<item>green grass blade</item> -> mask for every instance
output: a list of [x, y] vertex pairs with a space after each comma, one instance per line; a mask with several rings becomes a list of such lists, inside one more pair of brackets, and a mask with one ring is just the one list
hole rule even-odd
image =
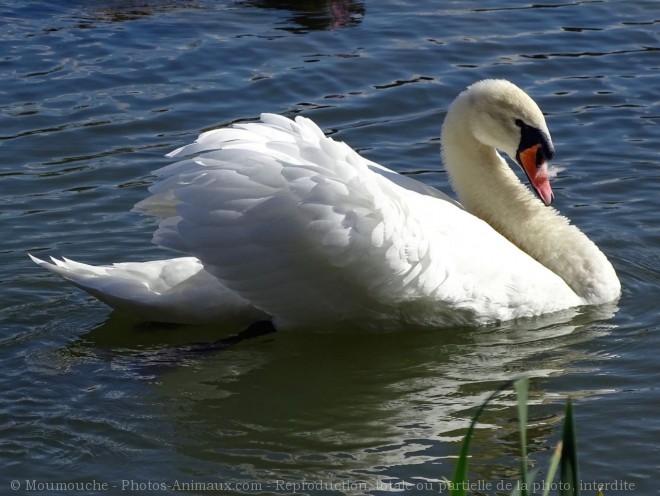
[[457, 463], [451, 483], [450, 490], [450, 496], [466, 496], [469, 485], [468, 476], [468, 458], [471, 441], [474, 429], [481, 414], [490, 401], [498, 395], [502, 391], [511, 387], [513, 381], [509, 381], [493, 392], [479, 408], [473, 417], [463, 441]]
[[562, 451], [560, 463], [560, 496], [579, 496], [579, 490], [578, 466], [577, 453], [577, 446], [572, 403], [569, 397], [567, 402], [563, 430], [562, 445]]
[[527, 407], [528, 395], [529, 380], [525, 378], [515, 381], [514, 385], [517, 396], [518, 411], [521, 453], [521, 473], [520, 478], [521, 496], [527, 496], [528, 492], [527, 456], [527, 429], [528, 411]]
[[555, 476], [560, 462], [562, 451], [562, 444], [561, 440], [558, 444], [552, 457], [546, 478], [546, 482], [545, 489], [542, 496], [548, 496]]

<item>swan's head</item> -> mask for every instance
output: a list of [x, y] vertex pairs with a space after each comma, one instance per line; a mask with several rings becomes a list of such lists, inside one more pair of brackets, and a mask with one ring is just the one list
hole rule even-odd
[[470, 86], [464, 93], [469, 102], [471, 128], [476, 138], [483, 143], [494, 147], [506, 153], [522, 167], [539, 198], [548, 206], [552, 201], [553, 195], [548, 176], [548, 161], [554, 157], [554, 149], [543, 114], [535, 102], [522, 90], [510, 82], [503, 80], [484, 80]]

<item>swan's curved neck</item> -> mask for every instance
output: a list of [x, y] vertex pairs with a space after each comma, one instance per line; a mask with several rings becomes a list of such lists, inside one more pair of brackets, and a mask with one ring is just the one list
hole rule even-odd
[[477, 140], [470, 128], [468, 102], [459, 99], [451, 107], [444, 122], [441, 136], [443, 160], [453, 187], [466, 210], [485, 221], [514, 244], [564, 280], [586, 305], [616, 300], [620, 292], [620, 284], [612, 265], [592, 241], [553, 208], [544, 206], [527, 187], [523, 185], [496, 149]]

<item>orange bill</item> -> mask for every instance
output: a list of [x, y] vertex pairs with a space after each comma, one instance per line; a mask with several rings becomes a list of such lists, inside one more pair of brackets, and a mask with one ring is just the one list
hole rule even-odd
[[526, 149], [519, 152], [518, 157], [521, 164], [532, 186], [539, 197], [543, 201], [545, 205], [550, 205], [553, 200], [553, 193], [549, 181], [547, 164], [542, 157], [541, 144], [535, 144]]

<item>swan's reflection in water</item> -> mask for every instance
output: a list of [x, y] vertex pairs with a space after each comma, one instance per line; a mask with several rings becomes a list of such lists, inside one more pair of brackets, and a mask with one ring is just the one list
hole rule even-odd
[[[86, 345], [107, 351], [118, 368], [152, 370], [154, 401], [161, 401], [173, 435], [170, 441], [176, 451], [201, 463], [190, 472], [199, 478], [224, 476], [233, 480], [337, 480], [378, 482], [419, 478], [430, 480], [451, 476], [461, 437], [476, 407], [504, 381], [525, 376], [535, 378], [566, 374], [585, 356], [580, 345], [609, 331], [607, 321], [617, 309], [609, 306], [487, 328], [405, 333], [277, 333], [244, 341], [213, 354], [176, 354], [183, 348], [164, 343], [164, 334], [183, 343], [203, 339], [205, 331], [187, 327], [138, 333], [123, 326], [123, 336], [111, 320], [85, 337]], [[474, 438], [472, 467], [483, 480], [506, 477], [517, 468], [517, 424], [514, 394], [502, 394], [486, 411]], [[546, 393], [531, 380], [530, 398], [532, 418], [529, 435], [531, 451], [545, 450], [563, 409], [563, 396]], [[147, 336], [155, 340], [144, 345]]]
[[344, 28], [354, 26], [360, 23], [365, 14], [364, 2], [352, 0], [308, 0], [304, 1], [294, 0], [244, 0], [238, 4], [248, 7], [255, 7], [288, 11], [290, 15], [290, 24], [280, 29], [294, 33], [304, 33], [312, 31]]
[[228, 5], [221, 5], [190, 0], [145, 0], [138, 2], [131, 0], [103, 0], [105, 1], [84, 3], [72, 14], [64, 14], [76, 21], [76, 28], [87, 29], [98, 27], [106, 23], [119, 23], [139, 20], [146, 17], [188, 9], [229, 9], [237, 7], [269, 9], [286, 12], [288, 16], [286, 24], [274, 18], [274, 23], [280, 29], [296, 34], [303, 34], [311, 31], [340, 29], [357, 25], [362, 22], [366, 9], [363, 1], [349, 0], [245, 0], [232, 2]]

